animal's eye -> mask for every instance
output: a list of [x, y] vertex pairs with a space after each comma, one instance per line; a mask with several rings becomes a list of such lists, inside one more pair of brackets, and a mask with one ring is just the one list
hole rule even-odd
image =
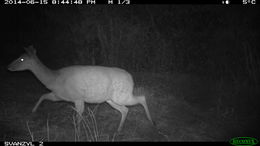
[[22, 62], [25, 60], [22, 58], [19, 60]]

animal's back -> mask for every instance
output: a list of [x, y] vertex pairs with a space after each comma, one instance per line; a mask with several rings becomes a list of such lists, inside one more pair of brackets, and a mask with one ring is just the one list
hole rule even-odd
[[54, 91], [56, 95], [68, 101], [83, 100], [89, 103], [100, 103], [108, 100], [113, 97], [116, 98], [121, 98], [118, 96], [126, 94], [131, 94], [133, 87], [133, 81], [131, 75], [123, 69], [107, 67], [97, 66], [72, 66], [70, 67], [63, 68], [58, 71], [58, 76], [53, 87], [52, 91]]

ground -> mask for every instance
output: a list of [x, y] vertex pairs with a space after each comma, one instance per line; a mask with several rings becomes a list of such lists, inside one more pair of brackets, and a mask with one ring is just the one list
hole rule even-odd
[[120, 113], [106, 103], [98, 104], [85, 104], [85, 110], [83, 118], [83, 124], [79, 127], [75, 121], [75, 117], [76, 113], [73, 108], [74, 104], [67, 102], [59, 102], [45, 101], [41, 104], [36, 112], [32, 114], [32, 109], [42, 94], [49, 92], [29, 71], [23, 72], [9, 72], [2, 69], [0, 81], [1, 96], [0, 117], [0, 140], [5, 141], [9, 140], [44, 141], [229, 141], [232, 137], [249, 136], [259, 139], [259, 129], [257, 126], [259, 122], [259, 113], [257, 109], [258, 102], [255, 99], [260, 96], [256, 88], [250, 87], [241, 83], [232, 84], [221, 80], [212, 80], [188, 74], [174, 73], [133, 73], [135, 84], [134, 95], [145, 95], [151, 115], [156, 124], [155, 126], [150, 123], [145, 114], [144, 109], [140, 106], [135, 106], [129, 107], [129, 112], [122, 131], [118, 134], [116, 131], [120, 121]]

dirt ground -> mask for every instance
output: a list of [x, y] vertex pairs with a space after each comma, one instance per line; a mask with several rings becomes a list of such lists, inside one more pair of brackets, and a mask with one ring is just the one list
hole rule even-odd
[[32, 114], [32, 109], [41, 95], [49, 91], [28, 71], [24, 72], [9, 72], [2, 69], [0, 81], [1, 98], [0, 115], [0, 140], [4, 141], [8, 140], [45, 141], [228, 141], [234, 137], [249, 136], [259, 139], [259, 114], [257, 97], [260, 97], [257, 88], [251, 87], [245, 84], [241, 83], [232, 84], [224, 81], [209, 80], [186, 74], [172, 74], [160, 73], [156, 74], [148, 73], [134, 73], [133, 76], [136, 84], [134, 94], [137, 95], [145, 95], [147, 100], [151, 115], [157, 126], [153, 126], [146, 117], [144, 110], [141, 106], [137, 106], [129, 107], [129, 112], [125, 123], [121, 133], [115, 133], [120, 121], [120, 113], [112, 108], [106, 103], [98, 104], [85, 104], [84, 120], [87, 125], [77, 128], [75, 122], [75, 111], [73, 110], [74, 104], [67, 102], [59, 102], [45, 101], [41, 104], [36, 112]]

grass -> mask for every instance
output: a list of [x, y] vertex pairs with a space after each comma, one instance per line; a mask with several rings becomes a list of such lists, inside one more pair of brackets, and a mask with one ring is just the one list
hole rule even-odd
[[[78, 113], [77, 112], [75, 108], [73, 108], [74, 110], [77, 114], [76, 116], [73, 116], [73, 122], [75, 134], [75, 141], [81, 141], [81, 135], [84, 135], [86, 138], [86, 140], [91, 142], [94, 141], [99, 141], [100, 137], [99, 132], [97, 125], [96, 119], [93, 111], [89, 108], [87, 108], [87, 116], [82, 116]], [[79, 122], [80, 120], [81, 122], [81, 123]]]
[[0, 111], [0, 127], [1, 125], [0, 139], [4, 141], [13, 140], [40, 141], [88, 141], [92, 142], [99, 141], [107, 141], [111, 142], [116, 141], [227, 141], [236, 136], [250, 136], [258, 138], [258, 131], [255, 127], [259, 121], [258, 118], [259, 113], [254, 109], [258, 104], [252, 102], [260, 93], [256, 91], [252, 92], [246, 84], [234, 85], [224, 81], [214, 81], [203, 79], [189, 75], [181, 74], [166, 74], [134, 73], [136, 85], [134, 92], [135, 96], [142, 94], [146, 96], [148, 106], [152, 117], [157, 126], [152, 126], [146, 117], [144, 110], [141, 106], [130, 107], [122, 132], [118, 133], [116, 132], [120, 119], [121, 114], [107, 104], [86, 104], [85, 112], [81, 118], [81, 122], [77, 124], [77, 114], [72, 103], [44, 101], [39, 107], [39, 110], [35, 113], [31, 113], [32, 108], [42, 93], [46, 93], [46, 91], [40, 83], [29, 74], [13, 75], [6, 74], [6, 77], [1, 79], [6, 84], [1, 84], [2, 93]]

